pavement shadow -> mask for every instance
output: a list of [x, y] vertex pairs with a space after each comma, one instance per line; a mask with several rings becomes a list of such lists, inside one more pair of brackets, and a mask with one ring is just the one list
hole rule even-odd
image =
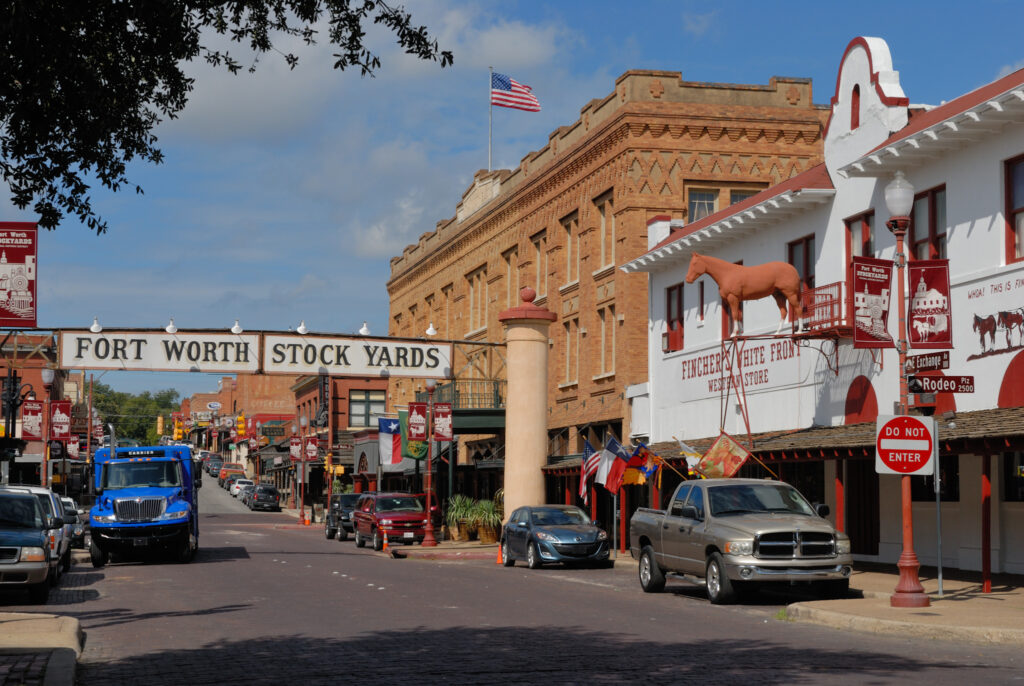
[[91, 630], [103, 627], [125, 624], [146, 620], [179, 617], [199, 617], [217, 615], [251, 609], [251, 603], [225, 605], [216, 607], [193, 610], [139, 613], [129, 608], [115, 608], [103, 610], [76, 612], [69, 612], [65, 614], [76, 618], [82, 623], [88, 622]]
[[[443, 630], [422, 628], [369, 632], [348, 639], [326, 636], [278, 635], [197, 645], [184, 650], [159, 651], [101, 662], [80, 662], [77, 685], [118, 683], [130, 679], [151, 683], [216, 683], [221, 672], [227, 682], [238, 676], [239, 660], [244, 660], [245, 684], [333, 684], [363, 681], [378, 684], [440, 683], [451, 684], [488, 684], [703, 683], [746, 683], [769, 684], [828, 683], [831, 677], [846, 683], [897, 682], [914, 680], [921, 670], [936, 666], [905, 655], [898, 656], [859, 650], [832, 650], [764, 641], [716, 640], [712, 647], [699, 639], [685, 642], [643, 642], [612, 633], [591, 631], [583, 627], [455, 627]], [[955, 671], [976, 669], [978, 665], [947, 665], [943, 676], [955, 676]], [[387, 659], [367, 659], [385, 648]]]

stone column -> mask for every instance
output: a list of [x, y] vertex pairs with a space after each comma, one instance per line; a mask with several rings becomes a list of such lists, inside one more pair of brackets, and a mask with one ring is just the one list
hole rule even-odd
[[500, 313], [498, 318], [505, 326], [507, 376], [508, 380], [506, 406], [504, 494], [504, 508], [506, 519], [517, 508], [526, 505], [539, 505], [545, 502], [544, 476], [542, 470], [547, 457], [548, 355], [549, 327], [556, 318], [555, 313], [533, 304], [536, 294], [532, 288], [527, 287], [520, 290], [521, 304]]

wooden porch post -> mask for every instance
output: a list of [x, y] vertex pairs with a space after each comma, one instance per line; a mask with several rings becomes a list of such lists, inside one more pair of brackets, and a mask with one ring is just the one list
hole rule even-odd
[[991, 480], [990, 476], [991, 466], [990, 454], [986, 453], [982, 457], [981, 494], [981, 519], [982, 531], [981, 544], [983, 588], [983, 593], [991, 593]]
[[845, 460], [841, 459], [836, 459], [835, 492], [836, 505], [835, 524], [837, 531], [841, 532], [845, 532], [845, 500], [844, 477]]

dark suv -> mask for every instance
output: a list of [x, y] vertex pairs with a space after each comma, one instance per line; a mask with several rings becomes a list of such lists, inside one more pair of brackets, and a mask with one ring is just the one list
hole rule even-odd
[[335, 494], [330, 496], [325, 519], [325, 535], [327, 539], [335, 538], [336, 533], [339, 541], [346, 541], [350, 533], [354, 533], [354, 525], [352, 517], [352, 512], [359, 498], [369, 493], [357, 493]]
[[0, 588], [24, 588], [28, 590], [30, 601], [35, 604], [44, 604], [48, 598], [51, 582], [51, 552], [49, 542], [50, 530], [58, 528], [58, 519], [45, 514], [38, 499], [32, 493], [0, 492]]
[[247, 504], [250, 510], [263, 509], [277, 511], [281, 511], [279, 493], [275, 486], [267, 484], [257, 484], [248, 499]]

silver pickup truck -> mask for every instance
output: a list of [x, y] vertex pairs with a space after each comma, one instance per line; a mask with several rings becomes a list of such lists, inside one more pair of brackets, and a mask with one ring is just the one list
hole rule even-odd
[[731, 478], [685, 481], [677, 487], [667, 511], [639, 507], [630, 520], [630, 548], [632, 556], [639, 559], [639, 579], [644, 592], [658, 592], [664, 589], [666, 574], [682, 574], [705, 578], [709, 600], [716, 604], [732, 602], [740, 591], [754, 590], [764, 582], [816, 581], [828, 597], [841, 597], [848, 592], [852, 561], [849, 539], [824, 518], [829, 513], [826, 504], [813, 508], [793, 486], [775, 481]]

